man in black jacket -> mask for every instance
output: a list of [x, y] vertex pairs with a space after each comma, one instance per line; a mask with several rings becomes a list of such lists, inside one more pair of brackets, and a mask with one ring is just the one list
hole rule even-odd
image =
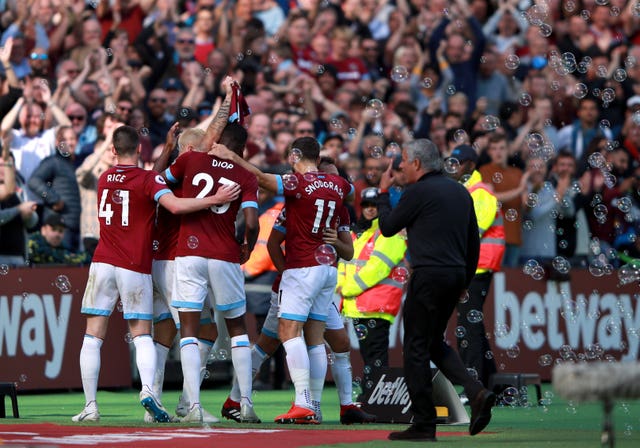
[[495, 402], [495, 395], [470, 376], [456, 351], [447, 345], [443, 336], [448, 321], [474, 275], [479, 255], [479, 240], [477, 223], [472, 198], [463, 185], [459, 184], [442, 173], [442, 160], [435, 144], [426, 139], [419, 139], [404, 144], [400, 167], [408, 184], [397, 206], [391, 211], [388, 190], [393, 182], [393, 173], [389, 167], [380, 181], [379, 212], [379, 223], [382, 234], [388, 237], [403, 229], [407, 230], [409, 255], [413, 270], [403, 311], [404, 329], [404, 371], [412, 403], [411, 410], [414, 416], [414, 423], [406, 431], [390, 433], [390, 440], [416, 440], [435, 441], [436, 412], [433, 400], [430, 364], [431, 360], [452, 383], [462, 385], [471, 402], [472, 413], [469, 431], [473, 436], [486, 427], [491, 417], [491, 409]]

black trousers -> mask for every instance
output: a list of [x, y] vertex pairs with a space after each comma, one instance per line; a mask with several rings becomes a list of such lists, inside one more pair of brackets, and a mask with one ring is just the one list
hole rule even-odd
[[488, 340], [486, 336], [486, 331], [484, 323], [484, 319], [478, 322], [470, 322], [468, 318], [469, 312], [473, 310], [483, 311], [483, 307], [490, 288], [493, 275], [491, 272], [475, 275], [468, 289], [469, 295], [469, 300], [465, 303], [458, 303], [457, 307], [458, 311], [458, 326], [463, 327], [466, 331], [464, 337], [457, 339], [459, 354], [466, 367], [475, 369], [478, 374], [478, 380], [482, 382], [485, 387], [489, 386], [489, 377], [497, 371], [495, 360], [492, 356], [487, 357], [487, 352], [491, 352], [491, 348]]
[[379, 318], [362, 318], [353, 320], [353, 325], [364, 325], [367, 329], [367, 335], [363, 339], [359, 339], [360, 352], [364, 362], [365, 370], [364, 374], [365, 382], [370, 378], [375, 377], [375, 372], [382, 367], [388, 367], [389, 363], [388, 356], [389, 343], [390, 321]]
[[403, 310], [404, 330], [404, 372], [412, 402], [411, 409], [414, 416], [414, 424], [423, 427], [435, 427], [437, 417], [434, 404], [430, 360], [434, 363], [447, 378], [454, 384], [462, 385], [468, 397], [472, 399], [483, 389], [482, 384], [470, 376], [457, 352], [444, 342], [444, 334], [448, 321], [456, 307], [464, 287], [465, 272], [463, 268], [429, 268], [415, 268], [409, 283], [407, 297]]

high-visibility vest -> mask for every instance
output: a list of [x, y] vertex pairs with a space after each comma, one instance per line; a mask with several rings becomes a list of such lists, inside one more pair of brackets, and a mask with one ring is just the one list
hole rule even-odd
[[284, 206], [284, 202], [279, 202], [259, 216], [259, 225], [260, 229], [256, 243], [248, 261], [240, 267], [247, 277], [255, 277], [267, 271], [276, 271], [267, 249], [267, 241], [277, 217]]
[[[478, 222], [480, 233], [480, 253], [476, 273], [492, 272], [496, 272], [500, 270], [505, 250], [505, 236], [503, 216], [500, 208], [496, 206], [496, 210], [494, 219], [487, 229], [483, 229], [482, 224]], [[485, 207], [489, 201], [497, 203], [497, 201], [491, 187], [481, 181], [466, 186], [474, 201], [474, 206], [477, 214], [481, 207]]]
[[[404, 283], [402, 278], [398, 278], [398, 268], [407, 269], [404, 260], [407, 248], [405, 238], [398, 234], [388, 238], [381, 235], [377, 219], [372, 222], [372, 227], [363, 233], [359, 238], [352, 232], [352, 237], [354, 241], [354, 258], [348, 262], [341, 260], [338, 269], [338, 288], [343, 296], [342, 311], [345, 316], [353, 318], [381, 318], [393, 322], [400, 309], [402, 298]], [[344, 299], [346, 297], [355, 297], [355, 300], [350, 298]]]

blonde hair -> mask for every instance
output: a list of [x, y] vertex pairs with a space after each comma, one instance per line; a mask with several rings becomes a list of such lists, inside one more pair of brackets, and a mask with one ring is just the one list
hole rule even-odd
[[183, 152], [186, 147], [190, 145], [193, 146], [194, 150], [202, 152], [206, 152], [207, 148], [200, 148], [200, 144], [203, 139], [205, 135], [205, 131], [201, 129], [192, 128], [186, 130], [181, 133], [178, 139], [178, 147], [180, 152]]

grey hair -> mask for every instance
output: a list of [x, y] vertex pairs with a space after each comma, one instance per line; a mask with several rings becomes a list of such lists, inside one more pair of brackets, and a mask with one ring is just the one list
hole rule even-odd
[[407, 153], [407, 161], [411, 162], [417, 159], [419, 160], [422, 168], [427, 172], [436, 171], [441, 171], [443, 168], [443, 161], [439, 150], [435, 144], [429, 139], [416, 139], [418, 140], [413, 140], [404, 144], [404, 147]]

